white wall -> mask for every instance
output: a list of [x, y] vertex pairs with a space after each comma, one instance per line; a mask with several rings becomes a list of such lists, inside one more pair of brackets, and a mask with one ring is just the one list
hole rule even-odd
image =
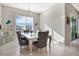
[[[2, 10], [1, 3], [0, 5], [0, 26], [1, 24], [1, 18]], [[0, 31], [0, 45], [3, 43], [2, 38], [3, 38], [1, 34], [1, 28]]]
[[0, 5], [0, 25], [1, 23], [1, 15], [2, 11], [1, 13], [2, 9], [1, 3]]
[[[79, 15], [78, 17], [78, 36], [79, 34]], [[79, 39], [79, 36], [78, 37]]]
[[45, 27], [45, 25], [49, 26], [51, 29], [55, 40], [59, 41], [60, 39], [60, 41], [64, 40], [65, 36], [65, 4], [64, 3], [58, 4], [59, 3], [55, 4], [50, 8], [44, 12], [40, 14], [40, 28], [43, 30]]

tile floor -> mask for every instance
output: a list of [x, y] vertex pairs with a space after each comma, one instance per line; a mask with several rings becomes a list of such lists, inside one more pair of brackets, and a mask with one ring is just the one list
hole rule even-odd
[[[79, 39], [76, 39], [76, 40], [72, 42], [71, 46], [68, 47], [66, 46], [53, 43], [53, 41], [51, 42], [51, 46], [50, 50], [49, 47], [48, 49], [49, 45], [47, 45], [47, 51], [43, 48], [44, 49], [40, 49], [40, 52], [38, 48], [33, 47], [32, 55], [31, 56], [79, 56]], [[9, 43], [2, 46], [0, 46], [0, 56], [30, 56], [29, 52], [29, 46], [23, 47], [22, 46], [21, 51], [19, 45], [18, 40], [14, 40], [14, 41]]]
[[[62, 45], [54, 44], [52, 41], [51, 46], [50, 50], [47, 46], [47, 54], [46, 51], [44, 48], [42, 50], [41, 48], [39, 52], [39, 49], [38, 49], [34, 47], [33, 48], [32, 55], [30, 56], [79, 56], [79, 39], [78, 39], [74, 41], [73, 41], [71, 46], [67, 47]], [[29, 56], [29, 47], [28, 49], [29, 46], [25, 47], [22, 47], [20, 53], [21, 56]]]

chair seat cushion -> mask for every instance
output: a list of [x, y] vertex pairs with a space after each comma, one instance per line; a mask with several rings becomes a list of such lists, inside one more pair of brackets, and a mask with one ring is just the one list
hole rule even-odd
[[34, 43], [33, 41], [33, 44], [37, 44], [38, 42], [39, 41], [35, 41]]

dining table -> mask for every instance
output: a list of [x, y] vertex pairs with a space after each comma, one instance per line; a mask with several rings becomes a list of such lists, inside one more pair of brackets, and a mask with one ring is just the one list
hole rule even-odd
[[[29, 42], [30, 55], [32, 55], [32, 45], [34, 41], [37, 41], [38, 37], [38, 32], [31, 32], [33, 33], [27, 32], [21, 32], [21, 35], [27, 38]], [[48, 36], [49, 40], [49, 49], [51, 46], [51, 35]]]

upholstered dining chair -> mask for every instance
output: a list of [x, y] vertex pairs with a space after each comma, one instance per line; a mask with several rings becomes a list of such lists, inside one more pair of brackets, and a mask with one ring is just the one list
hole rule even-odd
[[25, 33], [28, 33], [30, 31], [28, 30], [24, 30]]
[[33, 42], [33, 45], [38, 48], [43, 48], [47, 46], [47, 42], [48, 36], [49, 31], [44, 31], [46, 32], [40, 32], [38, 33], [38, 37], [39, 37], [37, 42]]
[[38, 37], [39, 37], [38, 40], [39, 41], [33, 42], [33, 45], [37, 48], [39, 48], [39, 52], [41, 55], [41, 49], [44, 48], [46, 52], [45, 54], [47, 55], [47, 42], [49, 31], [41, 32], [39, 30]]
[[21, 32], [19, 31], [17, 31], [17, 33], [19, 44], [20, 46], [24, 46], [29, 45], [29, 43], [27, 39], [28, 38], [22, 38], [21, 36]]

